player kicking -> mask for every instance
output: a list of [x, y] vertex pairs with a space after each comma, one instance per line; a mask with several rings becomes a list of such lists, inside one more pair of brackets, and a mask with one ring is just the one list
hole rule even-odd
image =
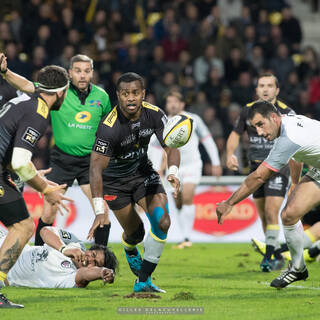
[[[273, 104], [265, 101], [259, 101], [254, 104], [249, 112], [248, 117], [250, 122], [256, 129], [259, 135], [269, 140], [275, 140], [274, 146], [265, 161], [253, 172], [247, 177], [238, 190], [231, 195], [228, 200], [222, 202], [217, 205], [218, 222], [221, 224], [226, 216], [230, 213], [234, 205], [238, 203], [259, 188], [273, 173], [277, 172], [290, 161], [292, 181], [296, 185], [289, 197], [286, 205], [281, 214], [285, 238], [291, 254], [292, 260], [290, 267], [281, 275], [271, 282], [271, 287], [281, 288], [285, 287], [291, 283], [300, 280], [307, 280], [308, 273], [303, 256], [303, 242], [304, 236], [303, 227], [300, 219], [315, 206], [319, 203], [320, 191], [320, 144], [319, 140], [320, 132], [320, 122], [306, 117], [293, 115], [281, 116]], [[302, 162], [313, 167], [299, 182], [302, 165], [294, 161], [290, 160], [292, 158], [297, 161]]]
[[[184, 111], [185, 104], [181, 92], [174, 91], [169, 93], [166, 99], [166, 110], [169, 118], [181, 113], [193, 119], [193, 131], [188, 143], [179, 149], [181, 160], [179, 170], [179, 177], [181, 181], [182, 188], [175, 200], [177, 211], [177, 218], [180, 229], [182, 231], [183, 241], [173, 248], [183, 249], [192, 245], [190, 238], [194, 222], [195, 208], [193, 201], [196, 186], [199, 184], [202, 172], [202, 162], [198, 146], [201, 141], [210, 157], [212, 165], [212, 175], [219, 177], [222, 172], [218, 151], [215, 143], [208, 129], [201, 118], [198, 115]], [[161, 160], [163, 155], [163, 151], [156, 141], [150, 145], [150, 157], [157, 171], [160, 171]]]
[[[87, 251], [83, 244], [72, 233], [52, 227], [44, 227], [40, 232], [45, 244], [44, 246], [34, 246], [26, 245], [17, 261], [8, 274], [6, 279], [1, 285], [11, 286], [41, 288], [65, 288], [86, 287], [92, 281], [101, 279], [106, 283], [113, 283], [117, 262], [115, 255], [106, 247], [102, 245], [94, 245]], [[7, 236], [7, 231], [0, 227], [0, 246]]]
[[[176, 197], [179, 189], [180, 183], [177, 177], [180, 155], [178, 150], [166, 147], [162, 137], [164, 125], [167, 121], [167, 117], [162, 110], [143, 101], [145, 94], [144, 82], [141, 76], [134, 73], [126, 73], [121, 76], [117, 83], [117, 95], [119, 104], [101, 121], [96, 135], [96, 139], [91, 156], [90, 171], [90, 184], [95, 208], [96, 218], [89, 234], [90, 239], [96, 227], [104, 222], [99, 220], [104, 211], [104, 199], [106, 200], [124, 230], [122, 237], [125, 253], [131, 269], [138, 278], [134, 285], [134, 292], [151, 291], [166, 292], [153, 285], [150, 278], [158, 263], [165, 244], [170, 223], [168, 200], [158, 174], [152, 167], [152, 163], [147, 156], [148, 143], [154, 132], [168, 155], [169, 174], [167, 178], [174, 188]], [[144, 239], [145, 232], [143, 223], [135, 208], [136, 203], [144, 209], [151, 224], [151, 229], [144, 242], [144, 257], [143, 262], [136, 245]]]

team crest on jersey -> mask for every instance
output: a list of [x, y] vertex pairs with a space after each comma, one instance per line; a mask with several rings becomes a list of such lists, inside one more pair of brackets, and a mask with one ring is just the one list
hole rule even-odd
[[108, 148], [110, 143], [101, 139], [97, 139], [94, 146], [94, 151], [101, 154], [106, 155], [107, 153]]
[[3, 187], [1, 185], [0, 188], [0, 197], [3, 197], [5, 193], [5, 191]]
[[101, 105], [101, 101], [99, 100], [91, 100], [89, 101], [90, 107], [95, 107], [93, 106], [99, 107]]
[[63, 239], [67, 239], [70, 240], [72, 236], [71, 235], [70, 233], [64, 230], [61, 230], [61, 235]]
[[108, 126], [110, 127], [114, 127], [113, 126], [117, 118], [117, 111], [116, 106], [108, 115], [104, 121], [103, 123]]
[[38, 131], [31, 127], [28, 127], [25, 132], [22, 138], [22, 140], [26, 142], [32, 146], [36, 146], [35, 145], [40, 136], [40, 133]]
[[61, 267], [64, 268], [71, 268], [71, 266], [72, 266], [70, 261], [66, 260], [65, 260], [61, 262]]
[[47, 105], [42, 99], [38, 98], [38, 100], [37, 113], [39, 114], [46, 119], [47, 119], [49, 113], [49, 109]]
[[80, 123], [84, 123], [90, 120], [91, 118], [91, 113], [87, 111], [80, 111], [82, 112], [78, 112], [75, 117], [75, 120]]

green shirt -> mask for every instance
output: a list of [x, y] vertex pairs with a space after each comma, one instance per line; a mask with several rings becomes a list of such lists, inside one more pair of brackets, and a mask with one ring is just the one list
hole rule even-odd
[[111, 110], [111, 106], [108, 94], [101, 88], [92, 84], [91, 89], [85, 100], [81, 102], [79, 95], [79, 91], [75, 89], [71, 84], [68, 90], [66, 98], [61, 106], [59, 111], [50, 111], [51, 117], [54, 140], [57, 147], [68, 154], [76, 156], [85, 156], [90, 154], [95, 140], [95, 136], [100, 120]]

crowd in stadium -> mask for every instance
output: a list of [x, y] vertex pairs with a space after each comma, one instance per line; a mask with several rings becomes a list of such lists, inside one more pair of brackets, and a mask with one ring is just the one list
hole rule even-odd
[[[280, 85], [279, 98], [287, 103], [299, 114], [304, 114], [314, 118], [320, 119], [320, 73], [317, 53], [314, 47], [301, 47], [303, 36], [299, 20], [293, 16], [292, 10], [286, 1], [257, 1], [243, 0], [240, 16], [227, 18], [221, 11], [217, 0], [181, 1], [182, 0], [164, 1], [155, 0], [69, 1], [56, 0], [52, 1], [31, 0], [8, 2], [2, 8], [0, 27], [0, 51], [6, 54], [9, 68], [29, 79], [35, 79], [38, 71], [44, 66], [50, 64], [58, 64], [68, 69], [71, 57], [78, 53], [86, 54], [94, 60], [95, 73], [93, 82], [103, 87], [109, 95], [112, 105], [116, 104], [115, 84], [121, 73], [132, 71], [142, 75], [147, 82], [147, 93], [146, 100], [163, 108], [165, 93], [174, 86], [178, 86], [184, 96], [188, 110], [201, 116], [209, 128], [217, 144], [222, 160], [224, 159], [225, 144], [239, 114], [241, 107], [255, 99], [255, 81], [258, 74], [267, 71], [273, 72], [278, 78]], [[35, 162], [38, 168], [47, 168], [51, 133], [49, 132], [39, 143]], [[232, 173], [225, 168], [224, 173]]]

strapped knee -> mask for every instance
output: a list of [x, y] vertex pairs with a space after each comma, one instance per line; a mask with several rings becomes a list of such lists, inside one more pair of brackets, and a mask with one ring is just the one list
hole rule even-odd
[[[155, 207], [151, 215], [148, 213], [147, 212], [147, 216], [150, 222], [151, 226], [151, 231], [152, 235], [160, 239], [161, 240], [165, 240], [167, 237], [167, 231], [165, 233], [164, 231], [160, 229], [160, 221], [163, 216], [165, 213], [164, 209], [161, 207]], [[168, 203], [166, 203], [166, 204], [166, 209], [169, 214]], [[170, 221], [169, 219], [169, 223], [170, 225]], [[168, 226], [167, 230], [169, 227], [169, 224]]]
[[142, 222], [141, 222], [138, 227], [137, 230], [130, 235], [127, 235], [125, 240], [124, 238], [123, 240], [123, 235], [122, 238], [123, 242], [128, 245], [131, 246], [135, 246], [139, 243], [143, 241], [145, 233], [144, 226]]

